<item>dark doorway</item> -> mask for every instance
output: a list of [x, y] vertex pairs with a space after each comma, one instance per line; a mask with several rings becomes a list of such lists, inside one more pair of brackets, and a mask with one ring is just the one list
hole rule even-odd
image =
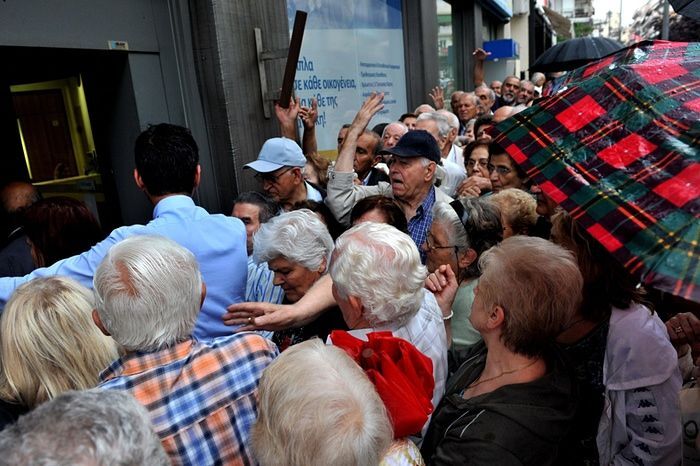
[[[119, 100], [133, 95], [125, 96], [128, 64], [126, 54], [117, 52], [29, 47], [0, 47], [0, 60], [3, 64], [0, 74], [0, 142], [3, 152], [0, 158], [0, 185], [17, 178], [27, 180], [36, 184], [45, 196], [60, 194], [79, 198], [95, 210], [103, 227], [108, 230], [122, 224], [118, 191], [113, 174], [113, 147], [115, 119], [119, 117], [116, 108], [124, 103]], [[89, 126], [77, 123], [76, 117], [66, 113], [83, 111], [72, 100], [66, 99], [66, 90], [48, 89], [15, 91], [17, 87], [53, 81], [78, 83], [89, 110]]]

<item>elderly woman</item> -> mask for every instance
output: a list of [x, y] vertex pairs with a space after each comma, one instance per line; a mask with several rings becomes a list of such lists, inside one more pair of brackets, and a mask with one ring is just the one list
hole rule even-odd
[[[444, 274], [448, 265], [458, 284], [456, 295], [445, 300], [441, 293], [437, 296], [446, 324], [448, 342], [451, 346], [451, 355], [455, 364], [463, 360], [463, 354], [472, 345], [480, 341], [481, 337], [469, 321], [475, 289], [480, 274], [478, 260], [482, 253], [500, 242], [502, 237], [502, 229], [499, 214], [496, 208], [488, 202], [480, 199], [466, 199], [448, 204], [437, 201], [433, 208], [433, 222], [423, 247], [427, 254], [426, 265], [430, 273]], [[429, 281], [425, 283], [431, 291], [441, 291]]]
[[535, 228], [538, 218], [536, 210], [537, 206], [537, 202], [532, 195], [520, 189], [514, 188], [507, 188], [489, 197], [489, 201], [496, 205], [500, 212], [501, 216], [501, 222], [503, 226], [503, 239], [516, 235], [528, 235], [531, 229]]
[[425, 291], [423, 285], [428, 270], [420, 262], [419, 253], [412, 239], [389, 225], [369, 222], [356, 225], [338, 238], [331, 266], [331, 276], [333, 280], [333, 293], [351, 334], [360, 338], [372, 331], [391, 331], [394, 335], [408, 341], [432, 360], [435, 383], [432, 406], [436, 406], [443, 392], [447, 375], [447, 341], [439, 307], [432, 293]]
[[461, 197], [477, 197], [488, 192], [492, 189], [488, 167], [489, 156], [488, 147], [488, 143], [477, 141], [472, 141], [464, 147], [463, 155], [465, 166], [467, 173], [467, 179], [463, 181], [457, 189], [457, 194]]
[[342, 350], [315, 339], [297, 345], [280, 355], [264, 372], [259, 385], [258, 419], [252, 431], [253, 448], [259, 463], [263, 466], [390, 465], [419, 465], [423, 463], [415, 446], [407, 441], [392, 442], [393, 435], [391, 423], [384, 405], [373, 385], [359, 366]]
[[[254, 237], [253, 259], [257, 262], [267, 262], [268, 267], [274, 274], [274, 284], [282, 287], [285, 296], [284, 303], [295, 303], [303, 296], [319, 278], [326, 274], [333, 249], [333, 241], [327, 228], [315, 213], [307, 209], [302, 209], [281, 214], [262, 225]], [[335, 309], [323, 314], [313, 321], [301, 327], [283, 330], [275, 333], [273, 340], [282, 351], [291, 345], [315, 336], [325, 339], [331, 329], [346, 329], [339, 311]]]
[[571, 437], [571, 445], [563, 450], [567, 455], [563, 463], [638, 464], [671, 465], [679, 464], [681, 459], [681, 430], [679, 404], [679, 393], [682, 383], [677, 364], [677, 356], [662, 321], [644, 305], [644, 296], [635, 279], [595, 240], [587, 235], [566, 212], [560, 211], [553, 216], [552, 240], [575, 253], [584, 280], [583, 303], [557, 340], [574, 366], [581, 391], [581, 409]]
[[88, 389], [97, 385], [99, 373], [118, 357], [116, 346], [112, 339], [103, 335], [93, 322], [92, 315], [94, 300], [91, 291], [71, 279], [60, 277], [36, 278], [18, 288], [6, 305], [0, 319], [0, 428], [13, 421], [21, 414], [66, 391]]
[[573, 379], [568, 373], [558, 353], [551, 349], [555, 338], [577, 309], [581, 299], [582, 279], [575, 260], [570, 252], [543, 239], [518, 236], [508, 239], [484, 253], [480, 260], [482, 270], [470, 317], [472, 324], [482, 335], [483, 342], [474, 346], [467, 360], [452, 377], [443, 399], [434, 413], [421, 451], [427, 464], [437, 465], [470, 464], [480, 465], [551, 464], [556, 457], [559, 444], [571, 426], [576, 408]]

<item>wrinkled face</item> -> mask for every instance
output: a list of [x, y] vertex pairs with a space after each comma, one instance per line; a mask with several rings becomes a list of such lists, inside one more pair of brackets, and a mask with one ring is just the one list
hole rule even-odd
[[499, 81], [492, 81], [490, 85], [490, 87], [496, 94], [497, 95], [501, 95], [502, 83]]
[[425, 130], [433, 136], [437, 143], [441, 151], [447, 142], [446, 138], [440, 136], [438, 127], [436, 122], [431, 120], [420, 120], [416, 122], [415, 130]]
[[518, 103], [522, 104], [526, 104], [533, 100], [535, 91], [534, 87], [531, 83], [525, 82], [520, 86], [518, 97]]
[[298, 301], [321, 276], [323, 271], [325, 271], [325, 265], [318, 271], [313, 271], [308, 269], [297, 263], [289, 261], [285, 257], [281, 256], [269, 261], [268, 262], [268, 267], [274, 274], [274, 285], [278, 285], [284, 290], [285, 296], [289, 302], [294, 303]]
[[475, 91], [475, 95], [480, 99], [480, 104], [486, 113], [490, 111], [494, 103], [494, 101], [490, 99], [491, 93], [489, 90], [482, 86], [479, 86]]
[[234, 205], [232, 212], [232, 216], [241, 220], [245, 226], [247, 238], [246, 242], [247, 250], [247, 254], [251, 255], [253, 251], [253, 236], [255, 232], [257, 232], [260, 226], [259, 217], [260, 208], [256, 205], [248, 203], [243, 203], [239, 202]]
[[543, 192], [538, 184], [533, 184], [530, 189], [530, 192], [535, 195], [536, 200], [537, 204], [536, 209], [536, 213], [544, 217], [549, 218], [553, 215], [557, 206], [557, 203]]
[[264, 191], [269, 196], [278, 202], [283, 203], [290, 199], [296, 188], [302, 179], [301, 169], [293, 167], [283, 167], [271, 173], [257, 173], [256, 178], [260, 180]]
[[337, 138], [337, 148], [338, 152], [340, 152], [342, 145], [347, 134], [347, 132], [349, 128], [341, 128], [339, 131]]
[[367, 134], [362, 134], [358, 139], [353, 164], [353, 168], [361, 180], [365, 178], [376, 162], [374, 153], [377, 143], [377, 139], [371, 135]]
[[503, 101], [509, 104], [514, 103], [516, 99], [518, 93], [520, 89], [520, 82], [517, 78], [513, 77], [508, 77], [504, 82], [501, 90], [502, 92], [502, 97]]
[[487, 146], [483, 145], [479, 145], [474, 148], [466, 161], [466, 167], [468, 176], [477, 175], [489, 179], [488, 164], [489, 155]]
[[475, 118], [477, 113], [477, 107], [472, 96], [468, 94], [464, 94], [460, 96], [458, 104], [457, 115], [462, 122], [466, 122], [470, 119]]
[[427, 236], [426, 243], [422, 244], [422, 248], [426, 253], [426, 267], [430, 273], [434, 272], [441, 265], [449, 264], [455, 274], [458, 274], [458, 265], [457, 252], [453, 244], [450, 245], [447, 231], [443, 225], [439, 222], [434, 221]]
[[521, 180], [518, 176], [512, 159], [506, 154], [498, 154], [491, 157], [489, 168], [493, 192], [496, 193], [503, 189], [512, 188], [525, 189], [525, 180]]
[[403, 121], [402, 123], [410, 130], [411, 130], [415, 129], [416, 119], [415, 117], [406, 117]]
[[389, 161], [390, 170], [389, 175], [393, 194], [396, 199], [408, 202], [418, 199], [421, 196], [428, 190], [432, 181], [432, 175], [435, 169], [435, 162], [430, 161], [427, 166], [423, 166], [423, 157], [401, 157], [393, 156]]
[[384, 149], [389, 149], [394, 147], [402, 136], [407, 132], [406, 128], [400, 125], [396, 124], [389, 124], [385, 129], [383, 135], [382, 141], [382, 145]]

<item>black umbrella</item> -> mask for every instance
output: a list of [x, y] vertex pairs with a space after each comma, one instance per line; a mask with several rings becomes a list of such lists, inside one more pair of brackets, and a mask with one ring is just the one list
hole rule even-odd
[[544, 52], [535, 62], [530, 68], [530, 71], [551, 72], [572, 70], [584, 65], [593, 60], [596, 60], [615, 52], [624, 47], [621, 43], [615, 40], [604, 37], [584, 37], [567, 40], [557, 44]]
[[678, 14], [682, 15], [695, 20], [700, 20], [700, 0], [670, 0], [670, 3], [673, 7], [674, 11]]

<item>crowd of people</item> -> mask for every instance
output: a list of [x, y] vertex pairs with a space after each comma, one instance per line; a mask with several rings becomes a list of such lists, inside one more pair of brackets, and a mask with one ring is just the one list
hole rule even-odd
[[210, 214], [191, 199], [201, 177], [197, 145], [187, 128], [165, 123], [149, 126], [135, 141], [135, 181], [154, 206], [153, 219], [145, 225], [122, 226], [105, 236], [88, 208], [71, 198], [42, 198], [30, 183], [10, 182], [0, 193], [8, 231], [0, 263], [0, 464], [73, 464], [450, 465], [454, 464], [675, 465], [681, 462], [680, 390], [695, 374], [695, 359], [700, 356], [700, 323], [694, 314], [659, 308], [628, 271], [537, 186], [498, 142], [495, 124], [528, 107], [549, 89], [544, 75], [534, 74], [531, 82], [512, 76], [486, 85], [483, 74], [484, 50], [476, 50], [475, 89], [445, 95], [439, 86], [428, 93], [431, 101], [385, 125], [368, 126], [383, 106], [383, 94], [369, 94], [352, 121], [338, 129], [338, 157], [333, 164], [318, 154], [315, 132], [317, 109], [292, 100], [287, 108], [275, 105], [282, 136], [267, 140], [245, 171], [260, 181], [261, 192], [242, 192], [233, 202], [231, 215]]

